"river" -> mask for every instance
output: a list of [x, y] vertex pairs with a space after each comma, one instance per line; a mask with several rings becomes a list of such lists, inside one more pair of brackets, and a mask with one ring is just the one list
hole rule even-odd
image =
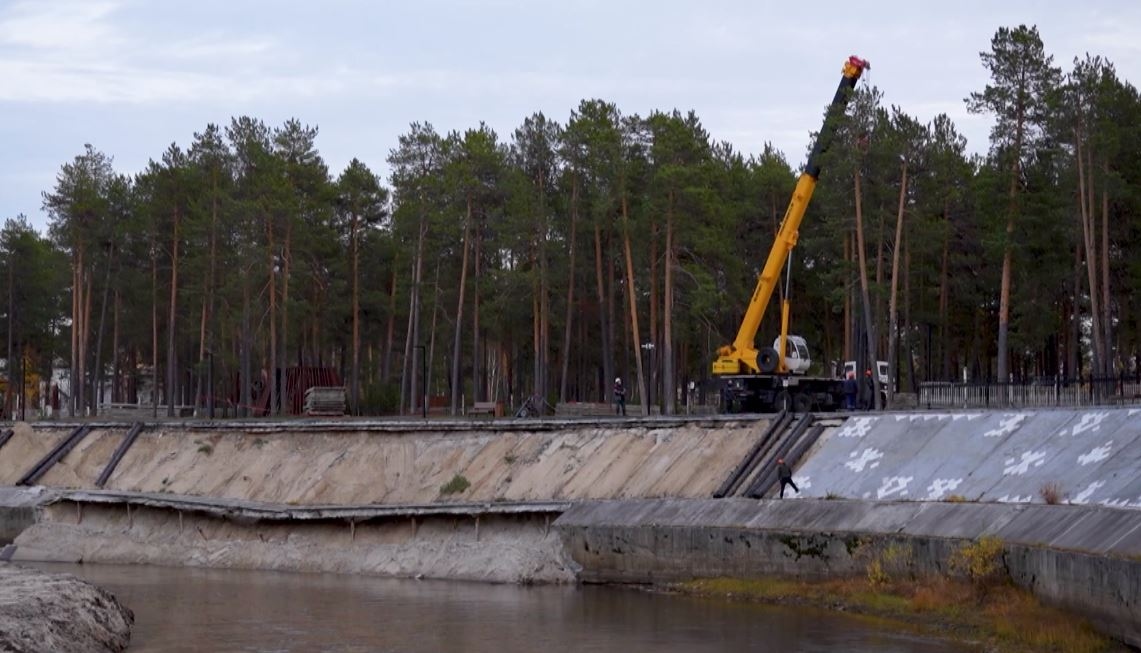
[[965, 653], [969, 647], [878, 629], [874, 622], [826, 611], [756, 605], [717, 599], [669, 595], [598, 586], [521, 586], [335, 575], [138, 566], [39, 564], [46, 571], [71, 573], [110, 590], [136, 614], [130, 652], [249, 652], [436, 653], [445, 652], [496, 653], [643, 653], [771, 651], [775, 653]]

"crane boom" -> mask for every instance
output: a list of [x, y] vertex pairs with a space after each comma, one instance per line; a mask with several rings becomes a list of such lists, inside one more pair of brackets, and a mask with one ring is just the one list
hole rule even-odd
[[721, 347], [711, 369], [715, 375], [727, 375], [771, 372], [775, 369], [762, 369], [758, 362], [758, 350], [755, 345], [755, 338], [764, 314], [778, 281], [781, 270], [797, 242], [799, 226], [813, 193], [820, 171], [820, 158], [830, 145], [837, 121], [844, 111], [857, 81], [864, 70], [871, 67], [866, 61], [852, 55], [844, 64], [841, 79], [835, 95], [827, 111], [825, 121], [804, 169], [799, 177], [794, 191], [736, 337], [732, 345]]

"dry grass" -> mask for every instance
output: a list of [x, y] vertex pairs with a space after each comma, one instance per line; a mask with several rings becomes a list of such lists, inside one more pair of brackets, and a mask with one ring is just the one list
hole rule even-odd
[[991, 586], [981, 595], [976, 583], [967, 579], [929, 577], [922, 579], [873, 583], [868, 578], [851, 578], [812, 582], [768, 578], [748, 579], [719, 578], [695, 580], [676, 587], [683, 592], [778, 604], [801, 604], [821, 606], [888, 619], [902, 627], [934, 636], [954, 636], [962, 640], [987, 642], [987, 650], [996, 653], [1104, 653], [1123, 650], [1110, 640], [1096, 633], [1087, 622], [1070, 614], [1044, 606], [1029, 593], [1009, 585]]
[[1045, 503], [1052, 505], [1056, 505], [1062, 502], [1063, 496], [1061, 485], [1055, 482], [1051, 482], [1043, 485], [1039, 490], [1039, 494]]

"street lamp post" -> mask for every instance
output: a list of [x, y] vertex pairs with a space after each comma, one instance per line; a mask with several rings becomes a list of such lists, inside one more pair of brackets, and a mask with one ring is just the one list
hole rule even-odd
[[427, 419], [427, 400], [426, 377], [426, 349], [425, 345], [414, 345], [414, 350], [418, 350], [420, 359], [421, 377], [421, 387], [420, 400], [422, 412], [422, 418]]

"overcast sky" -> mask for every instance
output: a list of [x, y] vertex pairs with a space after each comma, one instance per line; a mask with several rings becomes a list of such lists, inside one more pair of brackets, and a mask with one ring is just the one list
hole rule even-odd
[[185, 147], [210, 122], [226, 126], [232, 116], [251, 115], [275, 127], [291, 117], [320, 128], [317, 145], [335, 177], [354, 156], [387, 178], [386, 155], [412, 121], [429, 121], [442, 133], [488, 123], [505, 141], [526, 116], [538, 111], [563, 122], [584, 97], [615, 101], [622, 112], [646, 114], [653, 110], [696, 110], [712, 137], [754, 154], [769, 140], [798, 167], [848, 54], [866, 57], [874, 66], [864, 79], [884, 91], [885, 100], [926, 122], [942, 111], [951, 116], [975, 152], [986, 151], [990, 120], [967, 114], [962, 99], [989, 81], [978, 57], [998, 27], [1036, 24], [1055, 63], [1067, 71], [1074, 56], [1088, 52], [1109, 57], [1122, 77], [1137, 85], [1141, 79], [1141, 4], [1135, 0], [1056, 0], [856, 2], [612, 0], [418, 0], [414, 1], [316, 0], [0, 0], [0, 220], [24, 213], [39, 229], [47, 226], [40, 193], [53, 188], [56, 173], [89, 143], [114, 158], [116, 171], [133, 175], [174, 141]]

